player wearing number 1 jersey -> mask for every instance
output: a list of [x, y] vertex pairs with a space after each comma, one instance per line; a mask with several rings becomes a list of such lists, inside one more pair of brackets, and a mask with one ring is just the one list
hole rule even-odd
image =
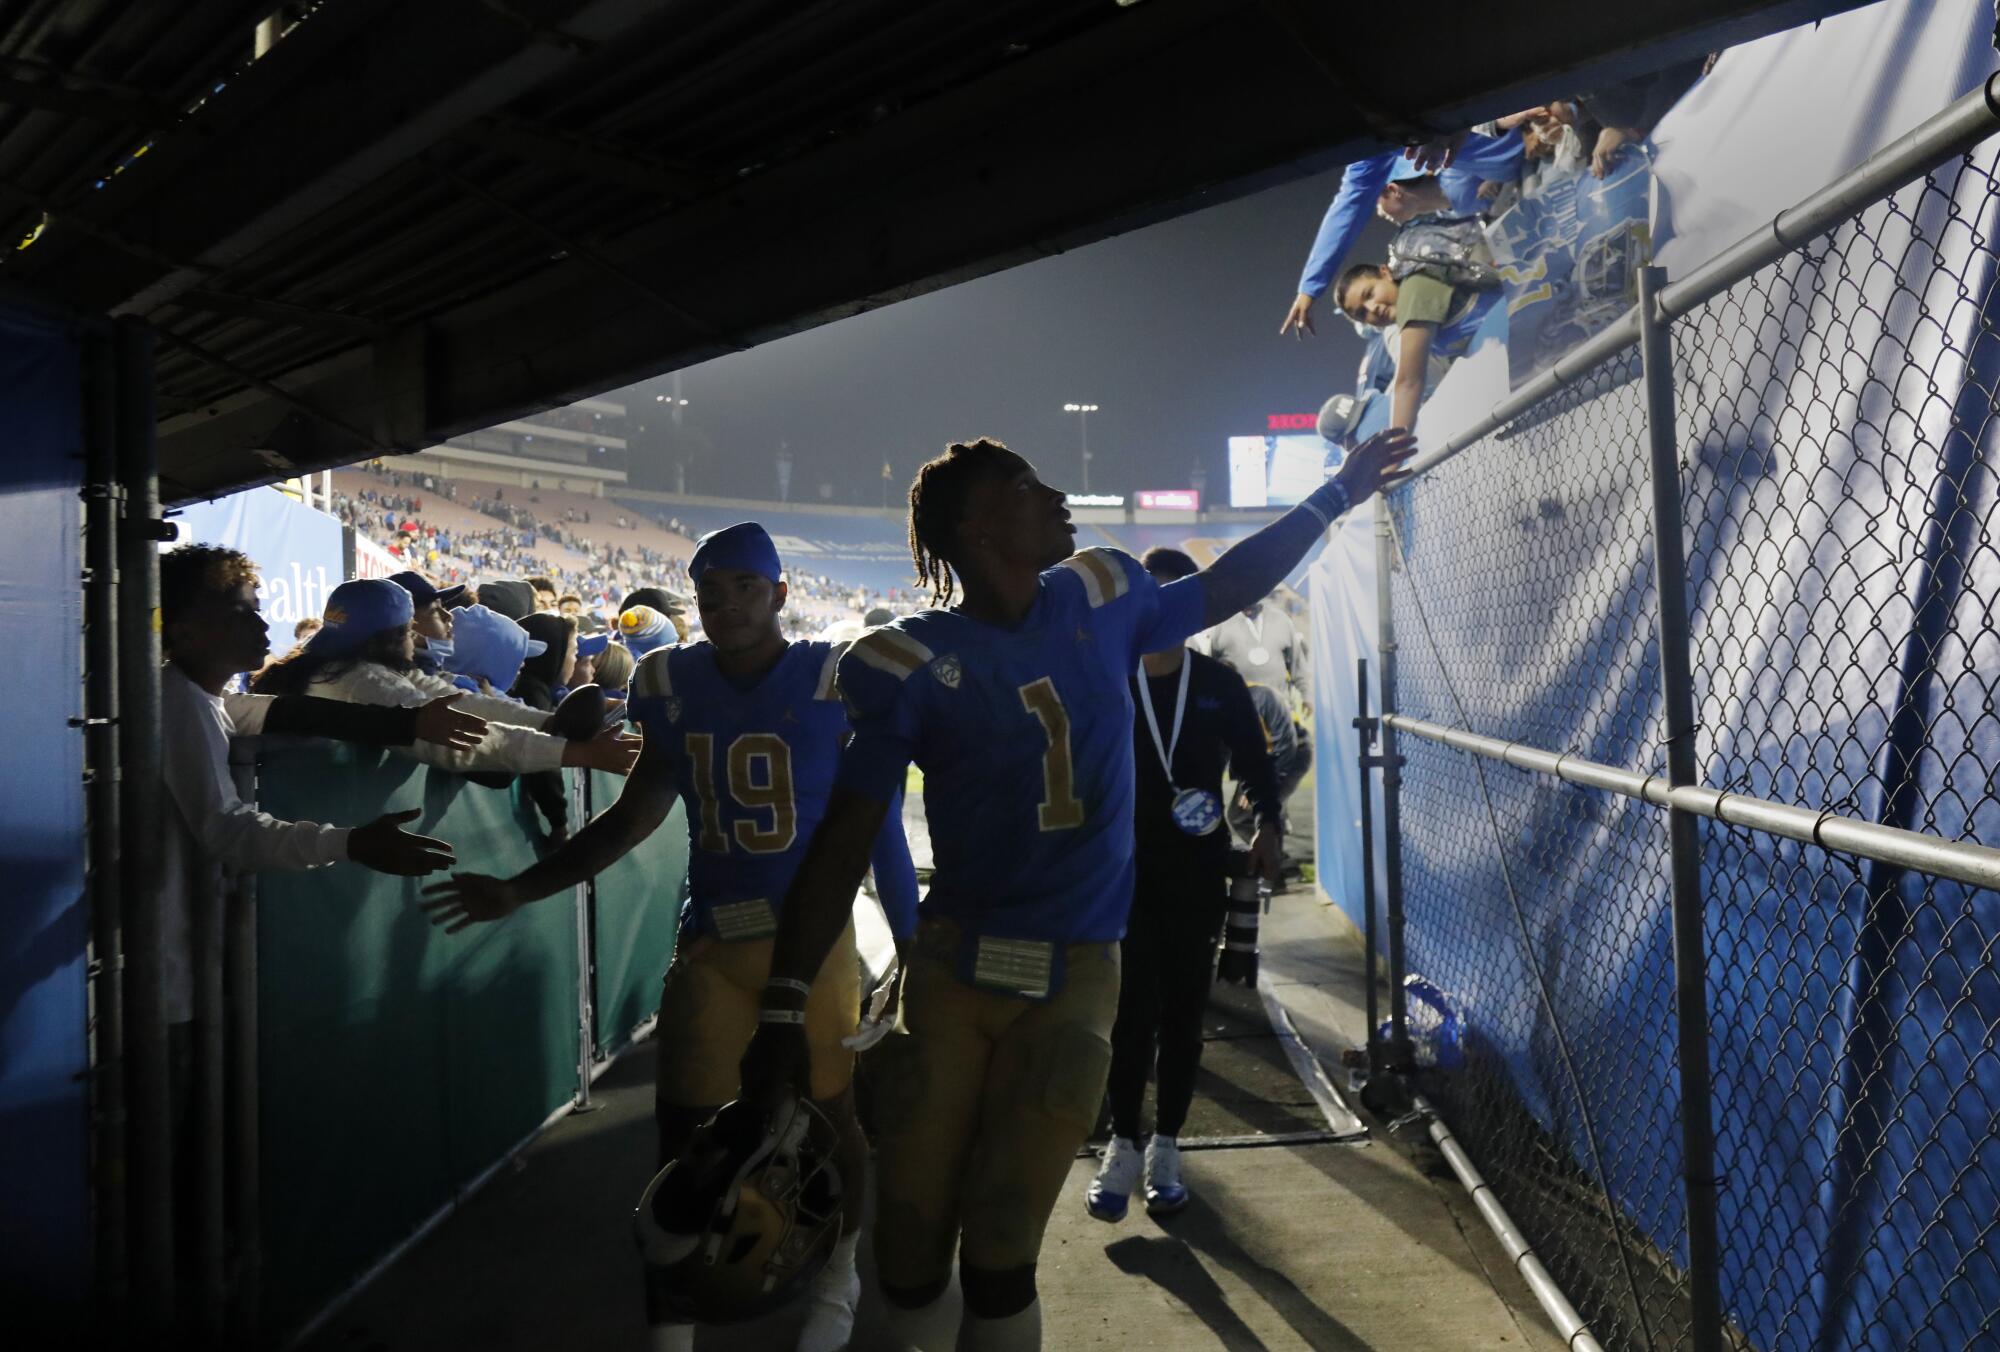
[[788, 984], [816, 971], [840, 928], [840, 893], [860, 879], [870, 842], [912, 760], [922, 769], [937, 871], [922, 908], [902, 1004], [907, 1035], [882, 1044], [875, 1250], [893, 1337], [906, 1346], [926, 1338], [957, 1247], [965, 1311], [956, 1342], [961, 1352], [1009, 1352], [1041, 1346], [1034, 1271], [1046, 1220], [1103, 1098], [1118, 991], [1118, 949], [1133, 889], [1133, 762], [1129, 681], [1143, 653], [1172, 647], [1270, 591], [1345, 507], [1366, 497], [1415, 447], [1399, 432], [1356, 449], [1337, 478], [1196, 576], [1162, 586], [1117, 550], [1076, 552], [1063, 494], [1041, 483], [1028, 462], [993, 440], [958, 444], [922, 468], [910, 494], [911, 543], [920, 581], [931, 585], [939, 607], [864, 634], [839, 664], [839, 681], [855, 727], [836, 793], [785, 904], [761, 1026], [743, 1063], [745, 1101], [775, 1105], [809, 1074], [812, 1051], [785, 1016], [799, 1004]]
[[[463, 875], [433, 891], [432, 911], [455, 930], [572, 886], [605, 868], [657, 828], [677, 795], [684, 802], [690, 840], [689, 897], [660, 1009], [656, 1112], [662, 1165], [679, 1156], [697, 1128], [737, 1095], [739, 1060], [756, 1024], [781, 905], [829, 797], [849, 726], [835, 687], [837, 647], [824, 642], [786, 642], [777, 624], [786, 594], [776, 548], [762, 526], [746, 522], [702, 537], [689, 564], [706, 640], [652, 652], [636, 667], [629, 710], [645, 736], [639, 762], [615, 805], [554, 854], [510, 881]], [[851, 1083], [854, 1055], [843, 1043], [858, 1032], [859, 971], [851, 918], [818, 964], [799, 1028], [811, 1046], [812, 1072], [802, 1087], [839, 1130], [836, 1163], [846, 1188], [842, 1237], [813, 1283], [800, 1352], [833, 1352], [847, 1343], [860, 1286], [854, 1263], [868, 1151], [855, 1117]], [[900, 947], [915, 925], [916, 881], [897, 813], [890, 813], [873, 838], [877, 886]], [[692, 1348], [692, 1326], [673, 1316], [649, 1272], [648, 1293], [655, 1349]]]

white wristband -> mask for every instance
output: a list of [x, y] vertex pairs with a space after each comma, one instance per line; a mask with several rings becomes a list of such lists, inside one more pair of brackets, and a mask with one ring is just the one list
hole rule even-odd
[[766, 1009], [759, 1010], [759, 1023], [764, 1024], [777, 1024], [801, 1026], [806, 1022], [806, 1013], [802, 1010]]
[[793, 978], [781, 977], [770, 977], [766, 983], [766, 989], [781, 989], [793, 991], [803, 996], [809, 996], [811, 989], [810, 983]]

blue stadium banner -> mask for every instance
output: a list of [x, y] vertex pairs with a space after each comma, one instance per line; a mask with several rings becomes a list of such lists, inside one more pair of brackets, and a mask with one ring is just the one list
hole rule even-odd
[[345, 578], [343, 529], [336, 518], [304, 505], [274, 488], [263, 487], [187, 507], [178, 517], [182, 540], [226, 546], [249, 555], [260, 573], [259, 596], [265, 619], [276, 628], [321, 614], [326, 595]]
[[1575, 346], [1610, 324], [1636, 304], [1636, 271], [1651, 259], [1649, 203], [1653, 178], [1649, 149], [1641, 145], [1627, 148], [1600, 181], [1581, 165], [1548, 172], [1487, 230], [1488, 239], [1507, 289], [1510, 383], [1517, 388]]

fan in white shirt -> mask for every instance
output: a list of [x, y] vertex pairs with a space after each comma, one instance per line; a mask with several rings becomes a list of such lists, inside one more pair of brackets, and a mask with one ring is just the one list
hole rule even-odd
[[160, 880], [169, 1022], [193, 1018], [191, 931], [194, 905], [219, 896], [223, 874], [319, 867], [347, 860], [387, 873], [419, 877], [455, 862], [447, 843], [401, 830], [419, 812], [390, 813], [355, 828], [279, 820], [240, 799], [229, 769], [229, 737], [271, 731], [340, 730], [357, 740], [390, 741], [425, 735], [446, 746], [475, 742], [487, 734], [483, 721], [440, 701], [396, 719], [346, 719], [313, 711], [320, 701], [300, 702], [222, 693], [229, 679], [260, 664], [269, 651], [268, 628], [258, 611], [255, 568], [240, 552], [189, 544], [164, 555], [161, 566], [162, 618], [169, 663], [162, 673], [162, 778], [172, 810], [168, 815]]

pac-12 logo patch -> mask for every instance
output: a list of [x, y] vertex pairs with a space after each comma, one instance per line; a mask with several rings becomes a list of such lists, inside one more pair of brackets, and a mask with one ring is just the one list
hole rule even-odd
[[671, 722], [678, 722], [682, 713], [682, 701], [680, 697], [674, 696], [667, 696], [663, 702], [663, 708], [667, 719]]
[[962, 665], [959, 657], [955, 654], [946, 654], [935, 659], [930, 666], [936, 679], [950, 689], [957, 689], [962, 679]]

